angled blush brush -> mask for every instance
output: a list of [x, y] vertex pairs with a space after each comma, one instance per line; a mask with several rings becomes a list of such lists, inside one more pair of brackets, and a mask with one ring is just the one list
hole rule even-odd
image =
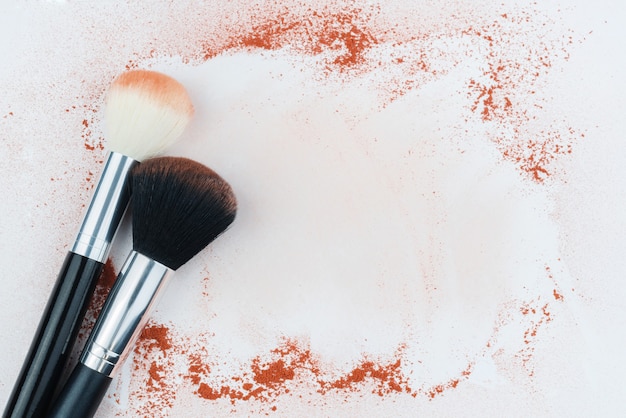
[[233, 222], [236, 212], [236, 200], [228, 183], [210, 169], [189, 159], [170, 157], [163, 157], [145, 161], [134, 169], [132, 182], [133, 196], [131, 204], [132, 214], [133, 248], [108, 296], [88, 340], [79, 362], [52, 407], [49, 418], [76, 418], [93, 417], [109, 386], [113, 375], [120, 366], [141, 332], [148, 318], [149, 312], [164, 285], [176, 270], [209, 244]]
[[138, 70], [124, 73], [114, 80], [107, 93], [105, 105], [105, 120], [107, 141], [110, 151], [73, 246], [66, 257], [3, 415], [6, 418], [42, 417], [49, 406], [76, 338], [97, 280], [107, 259], [112, 241], [127, 207], [130, 197], [129, 179], [131, 169], [141, 161], [157, 154], [177, 140], [193, 114], [193, 107], [184, 87], [174, 79], [158, 72]]

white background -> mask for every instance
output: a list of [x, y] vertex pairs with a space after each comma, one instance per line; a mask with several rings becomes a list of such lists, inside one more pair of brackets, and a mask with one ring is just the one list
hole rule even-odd
[[[626, 328], [626, 253], [625, 40], [626, 9], [617, 2], [507, 3], [382, 1], [355, 5], [380, 7], [379, 15], [422, 33], [453, 33], [435, 47], [446, 56], [462, 57], [442, 75], [425, 80], [392, 102], [383, 93], [394, 74], [374, 70], [346, 77], [320, 70], [320, 57], [300, 54], [290, 46], [273, 51], [232, 50], [204, 62], [185, 62], [205, 35], [226, 36], [216, 28], [229, 15], [244, 19], [277, 4], [187, 2], [144, 4], [70, 2], [4, 3], [0, 7], [0, 191], [0, 254], [3, 282], [0, 294], [0, 405], [8, 397], [65, 254], [72, 243], [93, 179], [105, 150], [87, 151], [83, 142], [103, 136], [100, 107], [108, 83], [129, 63], [173, 75], [187, 87], [197, 113], [183, 139], [166, 154], [191, 157], [215, 169], [232, 184], [241, 206], [234, 227], [179, 271], [153, 316], [156, 323], [167, 324], [182, 341], [206, 341], [205, 360], [213, 365], [215, 378], [234, 376], [256, 356], [265, 356], [288, 337], [304, 342], [330, 375], [342, 375], [365, 358], [403, 358], [403, 373], [418, 396], [391, 393], [380, 398], [364, 385], [351, 392], [316, 393], [307, 378], [287, 384], [291, 392], [273, 397], [276, 412], [258, 401], [203, 400], [187, 380], [173, 378], [172, 406], [151, 411], [154, 416], [417, 416], [623, 416]], [[494, 140], [502, 126], [483, 122], [470, 109], [466, 81], [484, 68], [480, 47], [454, 36], [454, 22], [478, 26], [507, 12], [507, 16], [529, 16], [509, 45], [558, 44], [567, 35], [575, 38], [565, 51], [546, 50], [553, 63], [533, 85], [521, 83], [512, 92], [517, 108], [534, 112], [537, 118], [520, 126], [529, 136], [554, 129], [570, 139], [572, 153], [554, 158], [547, 180], [537, 183], [502, 153]], [[136, 416], [143, 405], [132, 396], [147, 369], [133, 370], [129, 362], [116, 381], [98, 416]], [[118, 269], [131, 245], [127, 228], [122, 230], [111, 257]], [[431, 399], [428, 389], [462, 376], [458, 385]], [[384, 58], [398, 53], [397, 44], [382, 42], [371, 52]], [[174, 355], [172, 366], [185, 370], [184, 358]], [[523, 315], [525, 307], [536, 308], [538, 315]], [[325, 1], [310, 3], [323, 10]], [[471, 364], [471, 374], [460, 375]]]

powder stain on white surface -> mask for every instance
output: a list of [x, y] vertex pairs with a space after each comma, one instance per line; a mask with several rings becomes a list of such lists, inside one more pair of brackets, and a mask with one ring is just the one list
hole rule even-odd
[[[148, 411], [159, 416], [254, 415], [294, 416], [469, 415], [553, 415], [562, 412], [616, 412], [620, 406], [610, 400], [615, 387], [599, 390], [599, 372], [583, 364], [588, 361], [610, 374], [594, 336], [621, 346], [610, 322], [624, 314], [617, 295], [623, 290], [610, 257], [595, 265], [608, 231], [612, 248], [623, 250], [623, 239], [610, 225], [622, 225], [611, 207], [624, 206], [614, 186], [620, 154], [598, 145], [600, 133], [576, 109], [550, 107], [565, 89], [550, 74], [587, 65], [567, 37], [589, 32], [575, 21], [586, 11], [510, 2], [501, 5], [393, 2], [312, 5], [320, 20], [301, 27], [292, 20], [312, 14], [303, 3], [226, 4], [210, 8], [179, 2], [151, 9], [137, 4], [24, 6], [15, 16], [46, 25], [23, 34], [24, 54], [2, 49], [14, 59], [1, 65], [0, 78], [13, 87], [0, 100], [0, 171], [4, 174], [0, 224], [7, 292], [2, 294], [1, 333], [9, 342], [1, 369], [0, 399], [7, 397], [79, 218], [102, 159], [101, 97], [109, 82], [127, 66], [155, 69], [177, 78], [188, 88], [197, 112], [184, 140], [167, 153], [193, 158], [215, 169], [233, 186], [241, 208], [230, 230], [178, 272], [154, 315], [154, 323], [167, 327], [172, 347], [140, 349], [123, 368], [98, 416], [140, 416]], [[266, 394], [246, 401], [229, 395], [208, 399], [225, 384], [239, 389], [251, 379], [254, 361], [288, 360], [300, 352], [277, 355], [287, 339], [296, 341], [312, 358], [295, 369], [295, 377], [272, 387], [254, 381]], [[339, 382], [369, 359], [382, 367], [398, 362], [402, 390], [375, 393], [387, 384], [370, 376], [343, 389], [321, 390], [319, 380]], [[334, 29], [376, 40], [360, 52], [363, 61], [352, 66], [334, 66], [336, 57], [349, 57], [350, 43], [340, 36], [317, 54], [314, 32], [327, 20]], [[280, 15], [296, 32], [279, 32], [265, 48], [223, 46]], [[130, 247], [124, 228], [112, 255], [115, 264]], [[562, 134], [558, 143], [573, 146], [572, 155], [555, 150], [547, 131]], [[606, 183], [601, 171], [588, 169], [589, 161], [601, 161], [615, 173]], [[470, 82], [495, 85], [495, 93], [481, 96]], [[191, 357], [200, 356], [203, 372], [190, 373]], [[603, 218], [596, 229], [587, 219], [600, 207]], [[604, 132], [610, 144], [618, 144], [619, 131]], [[545, 47], [551, 66], [542, 67], [540, 48]], [[525, 148], [530, 137], [548, 145]], [[311, 36], [288, 38], [305, 27]], [[541, 158], [542, 170], [533, 170], [533, 158]], [[500, 58], [508, 69], [493, 70]], [[598, 272], [612, 279], [599, 282]], [[584, 198], [581, 187], [596, 198]], [[560, 387], [554, 375], [569, 383]]]

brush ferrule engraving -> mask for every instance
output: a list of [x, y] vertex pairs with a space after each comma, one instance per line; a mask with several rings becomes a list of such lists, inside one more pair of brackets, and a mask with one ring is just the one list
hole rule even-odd
[[112, 376], [127, 354], [127, 348], [132, 347], [142, 331], [147, 320], [150, 309], [157, 299], [167, 280], [174, 271], [163, 265], [133, 250], [127, 259], [108, 297], [95, 325], [80, 361], [86, 366], [107, 376]]
[[100, 262], [105, 262], [108, 256], [112, 240], [116, 232], [130, 200], [129, 174], [132, 167], [139, 163], [135, 160], [120, 153], [110, 152], [90, 204], [87, 210], [76, 239], [71, 251], [75, 253]]

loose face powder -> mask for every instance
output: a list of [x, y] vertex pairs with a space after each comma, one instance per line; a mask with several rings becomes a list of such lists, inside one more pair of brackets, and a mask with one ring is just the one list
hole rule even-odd
[[[0, 100], [0, 125], [4, 198], [0, 205], [7, 278], [1, 323], [12, 325], [1, 332], [12, 344], [2, 365], [2, 396], [7, 397], [75, 227], [88, 200], [107, 151], [102, 112], [103, 95], [114, 76], [127, 69], [143, 68], [166, 72], [186, 85], [197, 112], [182, 141], [166, 153], [192, 158], [218, 171], [232, 186], [239, 200], [238, 219], [228, 232], [177, 272], [97, 416], [323, 416], [502, 415], [521, 410], [527, 415], [613, 412], [612, 391], [595, 385], [606, 378], [610, 356], [598, 359], [599, 341], [618, 341], [608, 328], [619, 325], [618, 292], [604, 292], [618, 283], [619, 259], [603, 247], [624, 248], [612, 225], [623, 225], [614, 211], [597, 205], [624, 208], [615, 184], [624, 153], [601, 153], [600, 137], [617, 146], [618, 132], [599, 129], [599, 121], [611, 122], [611, 113], [599, 104], [585, 108], [578, 95], [611, 91], [587, 79], [586, 56], [610, 38], [603, 6], [594, 11], [549, 4], [506, 2], [497, 5], [472, 2], [235, 2], [207, 5], [179, 1], [170, 5], [53, 3], [12, 9], [15, 42], [0, 73], [9, 90]], [[127, 224], [122, 227], [80, 335], [84, 341], [131, 244]], [[25, 256], [37, 261], [21, 267], [11, 261]], [[612, 260], [606, 270], [598, 270], [598, 259]], [[589, 168], [601, 160], [605, 173]]]

